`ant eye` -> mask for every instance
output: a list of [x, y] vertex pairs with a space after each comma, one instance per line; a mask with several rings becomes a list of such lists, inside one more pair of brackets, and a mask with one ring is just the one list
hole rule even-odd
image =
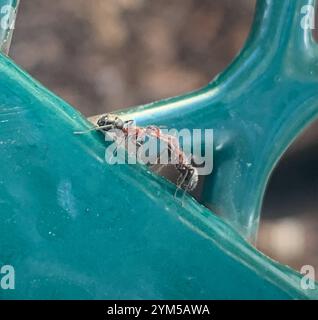
[[97, 125], [100, 126], [105, 126], [108, 122], [108, 116], [104, 116], [98, 120]]
[[97, 124], [100, 126], [106, 125], [105, 124], [105, 120], [106, 119], [102, 118], [98, 120]]

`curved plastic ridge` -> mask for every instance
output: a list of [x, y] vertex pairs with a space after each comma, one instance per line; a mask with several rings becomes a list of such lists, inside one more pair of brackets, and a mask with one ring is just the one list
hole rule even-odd
[[179, 129], [183, 128], [214, 129], [214, 171], [206, 180], [203, 192], [203, 203], [224, 218], [246, 238], [252, 241], [256, 239], [263, 197], [267, 182], [274, 167], [284, 152], [297, 136], [318, 116], [318, 54], [317, 45], [312, 36], [312, 30], [302, 28], [302, 9], [305, 5], [315, 6], [316, 0], [258, 0], [253, 27], [245, 46], [230, 66], [205, 88], [186, 95], [161, 101], [119, 112], [123, 118], [134, 119], [140, 125], [152, 124], [166, 126]]

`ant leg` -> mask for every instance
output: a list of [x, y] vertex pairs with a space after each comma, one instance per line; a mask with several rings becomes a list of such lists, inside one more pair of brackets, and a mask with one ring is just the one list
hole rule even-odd
[[188, 180], [186, 185], [185, 186], [181, 201], [182, 207], [184, 204], [185, 195], [189, 192], [191, 180], [193, 176], [194, 172], [194, 170], [189, 168], [186, 171], [186, 173], [185, 178], [184, 178], [182, 183], [183, 183], [187, 180], [186, 179]]
[[[186, 189], [185, 187], [182, 198], [182, 205], [183, 207], [184, 199], [187, 192], [188, 194], [190, 182], [186, 185]], [[193, 174], [194, 173], [191, 173], [191, 178]], [[188, 176], [189, 172], [189, 170], [187, 174]]]
[[177, 180], [177, 188], [175, 192], [174, 197], [177, 198], [178, 191], [182, 189], [182, 186], [186, 180], [186, 179], [188, 175], [188, 170], [187, 170], [185, 175], [181, 174], [180, 175], [178, 179]]
[[177, 186], [177, 187], [174, 194], [174, 198], [177, 199], [178, 197], [177, 198], [178, 194], [178, 191], [181, 190], [180, 186]]

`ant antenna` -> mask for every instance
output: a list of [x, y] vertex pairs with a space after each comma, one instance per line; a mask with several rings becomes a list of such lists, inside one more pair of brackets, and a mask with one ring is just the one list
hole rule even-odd
[[177, 181], [177, 187], [175, 192], [174, 197], [177, 198], [178, 192], [180, 190], [182, 190], [182, 186], [184, 183], [187, 177], [187, 173], [184, 175], [181, 173]]
[[124, 121], [124, 124], [128, 126], [132, 126], [130, 125], [134, 124], [135, 121], [133, 120], [126, 120], [128, 121]]
[[97, 131], [105, 129], [109, 129], [113, 128], [113, 125], [106, 125], [104, 126], [96, 126], [87, 130], [83, 131], [76, 131], [73, 133], [77, 135], [86, 134], [93, 131]]

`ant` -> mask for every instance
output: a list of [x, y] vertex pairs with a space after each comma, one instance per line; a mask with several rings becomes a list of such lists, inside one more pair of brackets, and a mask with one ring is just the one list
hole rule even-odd
[[161, 129], [159, 127], [151, 125], [152, 126], [143, 127], [133, 126], [134, 120], [129, 120], [125, 121], [114, 115], [107, 114], [101, 117], [97, 122], [97, 126], [83, 132], [75, 132], [75, 134], [81, 134], [96, 130], [108, 133], [115, 130], [120, 130], [124, 135], [124, 140], [132, 139], [133, 143], [135, 143], [137, 147], [141, 147], [147, 136], [150, 137], [156, 138], [166, 143], [170, 157], [174, 157], [174, 162], [175, 167], [180, 174], [177, 180], [177, 188], [175, 194], [176, 197], [178, 192], [182, 187], [185, 192], [192, 191], [197, 187], [199, 178], [198, 171], [194, 166], [192, 156], [190, 161], [181, 148], [178, 139], [174, 136], [162, 133]]

